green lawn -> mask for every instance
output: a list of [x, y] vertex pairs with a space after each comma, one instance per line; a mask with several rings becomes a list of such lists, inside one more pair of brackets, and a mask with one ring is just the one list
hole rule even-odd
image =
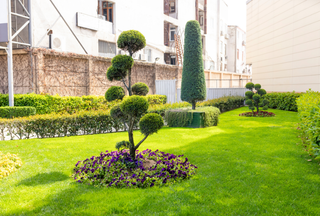
[[[221, 115], [219, 126], [202, 129], [163, 128], [159, 133], [148, 138], [143, 144], [141, 150], [148, 148], [187, 156], [192, 163], [198, 166], [198, 173], [193, 178], [182, 183], [159, 188], [141, 189], [133, 189], [95, 188], [75, 183], [70, 177], [72, 168], [78, 160], [82, 160], [106, 150], [114, 150], [115, 142], [127, 139], [127, 133], [120, 133], [49, 139], [39, 139], [16, 141], [0, 141], [0, 150], [4, 152], [18, 153], [24, 163], [19, 171], [0, 181], [0, 215], [145, 215], [319, 215], [320, 209], [320, 190], [319, 165], [314, 162], [308, 162], [309, 157], [300, 144], [296, 130], [298, 119], [297, 113], [274, 110], [277, 116], [272, 118], [255, 118], [239, 117], [238, 114], [249, 109], [240, 108]], [[141, 139], [139, 131], [135, 132], [136, 139]]]

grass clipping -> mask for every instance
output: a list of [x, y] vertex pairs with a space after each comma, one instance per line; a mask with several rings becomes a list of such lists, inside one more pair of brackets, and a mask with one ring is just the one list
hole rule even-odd
[[7, 154], [3, 154], [0, 150], [0, 179], [1, 179], [10, 175], [9, 174], [14, 172], [18, 170], [22, 165], [22, 161], [21, 160], [17, 155], [8, 153]]

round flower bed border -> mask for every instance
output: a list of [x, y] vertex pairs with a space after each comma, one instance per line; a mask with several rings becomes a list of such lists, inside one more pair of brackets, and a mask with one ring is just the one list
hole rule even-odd
[[258, 112], [247, 112], [239, 114], [239, 116], [254, 117], [274, 117], [275, 115], [274, 113], [265, 111], [260, 111]]
[[106, 151], [106, 153], [102, 152], [98, 157], [92, 157], [83, 161], [79, 161], [75, 166], [73, 176], [74, 180], [80, 183], [97, 186], [113, 187], [120, 188], [143, 188], [175, 183], [189, 178], [196, 173], [196, 166], [188, 162], [188, 158], [183, 158], [183, 155], [175, 156], [177, 155], [162, 152], [158, 150], [154, 151], [148, 149], [141, 152], [137, 151], [136, 161], [133, 161], [129, 155], [129, 151], [125, 150], [119, 152], [117, 151], [110, 152]]

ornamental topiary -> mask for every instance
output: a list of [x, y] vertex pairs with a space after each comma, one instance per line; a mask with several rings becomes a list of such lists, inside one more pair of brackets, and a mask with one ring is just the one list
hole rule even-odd
[[134, 95], [146, 96], [147, 95], [149, 91], [149, 88], [145, 83], [141, 82], [137, 82], [139, 83], [135, 83], [132, 87], [132, 91]]
[[[146, 46], [146, 40], [144, 36], [139, 31], [131, 30], [129, 31], [125, 31], [121, 33], [118, 39], [117, 43], [119, 48], [125, 51], [128, 51], [130, 56], [124, 55], [119, 55], [115, 56], [112, 60], [112, 66], [108, 68], [107, 75], [108, 80], [113, 81], [113, 80], [122, 81], [124, 85], [127, 89], [130, 97], [132, 95], [131, 78], [131, 72], [134, 62], [133, 57], [132, 59], [133, 54], [142, 49]], [[128, 84], [126, 79], [128, 75]]]
[[120, 99], [121, 101], [124, 98], [125, 94], [125, 92], [123, 88], [119, 86], [113, 86], [111, 87], [106, 91], [105, 96], [106, 100], [110, 102], [116, 100]]
[[[254, 113], [255, 108], [257, 109], [257, 113], [259, 113], [259, 107], [262, 107], [262, 110], [267, 110], [268, 108], [269, 101], [268, 100], [263, 98], [263, 95], [267, 94], [265, 93], [267, 92], [263, 89], [261, 89], [261, 85], [259, 84], [254, 85], [252, 82], [246, 84], [246, 88], [250, 90], [245, 93], [246, 97], [246, 105], [248, 105], [250, 110]], [[255, 93], [253, 89], [257, 90], [256, 91]]]
[[[111, 111], [111, 115], [113, 118], [117, 118], [122, 120], [128, 132], [129, 138], [129, 145], [127, 141], [123, 141], [119, 143], [117, 143], [116, 147], [117, 149], [126, 148], [130, 149], [130, 155], [131, 159], [135, 161], [136, 151], [139, 147], [146, 139], [150, 135], [157, 132], [163, 125], [163, 121], [162, 117], [158, 114], [152, 113], [154, 114], [149, 114], [143, 115], [148, 112], [149, 104], [146, 98], [141, 96], [130, 96], [121, 103], [119, 107], [114, 107]], [[141, 133], [146, 136], [135, 146], [133, 135], [133, 130], [139, 120], [140, 118], [140, 124]]]
[[193, 20], [188, 22], [187, 22], [185, 30], [185, 36], [184, 55], [183, 68], [181, 88], [181, 100], [188, 102], [192, 104], [192, 109], [194, 110], [196, 106], [196, 102], [206, 100], [206, 86], [204, 70], [202, 52], [201, 31], [200, 26], [198, 21]]

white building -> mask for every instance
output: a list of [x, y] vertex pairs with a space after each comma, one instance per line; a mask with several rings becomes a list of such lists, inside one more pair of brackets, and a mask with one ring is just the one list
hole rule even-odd
[[178, 63], [175, 46], [175, 35], [180, 36], [182, 48], [184, 41], [184, 30], [186, 23], [190, 20], [198, 20], [202, 29], [203, 53], [205, 69], [227, 71], [227, 61], [226, 57], [228, 50], [228, 6], [224, 0], [137, 0], [133, 1], [125, 0], [115, 0], [111, 1], [95, 0], [52, 0], [54, 6], [50, 0], [32, 0], [32, 47], [38, 47], [51, 48], [56, 50], [83, 54], [98, 55], [112, 57], [117, 54], [121, 53], [116, 44], [117, 39], [121, 32], [134, 29], [139, 31], [146, 37], [147, 43], [146, 48], [135, 55], [136, 59], [145, 61], [154, 62], [157, 57], [160, 57], [158, 63], [174, 64]]
[[228, 53], [227, 57], [228, 61], [227, 70], [230, 72], [234, 72], [240, 74], [246, 73], [250, 73], [249, 64], [247, 67], [246, 62], [246, 34], [244, 30], [237, 26], [228, 26], [228, 32], [229, 36], [228, 45]]

